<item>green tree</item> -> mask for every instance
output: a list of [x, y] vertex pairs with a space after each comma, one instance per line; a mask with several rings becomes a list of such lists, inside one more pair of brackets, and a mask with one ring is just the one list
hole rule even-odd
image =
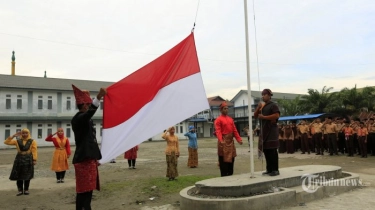
[[300, 98], [305, 99], [300, 102], [302, 109], [309, 113], [313, 114], [320, 113], [329, 112], [332, 110], [332, 106], [331, 108], [330, 105], [333, 101], [333, 100], [336, 95], [335, 93], [328, 93], [334, 88], [332, 87], [326, 88], [328, 87], [324, 86], [321, 91], [321, 92], [315, 89], [308, 89], [308, 95], [304, 95]]
[[291, 100], [285, 99], [281, 99], [277, 101], [278, 104], [280, 108], [280, 112], [281, 116], [293, 116], [295, 115], [304, 113], [300, 105], [300, 96], [297, 96], [295, 99]]

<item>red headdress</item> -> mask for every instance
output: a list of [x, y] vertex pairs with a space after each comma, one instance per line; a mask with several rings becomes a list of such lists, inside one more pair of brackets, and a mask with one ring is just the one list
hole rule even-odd
[[227, 106], [227, 103], [225, 101], [220, 104], [220, 109], [222, 109], [222, 108]]
[[92, 98], [91, 100], [90, 95], [88, 91], [83, 91], [79, 89], [75, 86], [72, 84], [73, 89], [76, 101], [76, 104], [91, 104], [92, 102]]

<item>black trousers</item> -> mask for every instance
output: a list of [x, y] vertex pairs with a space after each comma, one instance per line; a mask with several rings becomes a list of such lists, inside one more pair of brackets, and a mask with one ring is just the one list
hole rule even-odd
[[331, 156], [333, 153], [338, 154], [337, 147], [337, 142], [336, 133], [330, 133], [326, 135], [328, 135], [329, 151]]
[[56, 179], [59, 180], [63, 180], [65, 176], [66, 171], [62, 171], [60, 172], [56, 172]]
[[353, 156], [354, 151], [353, 148], [353, 136], [351, 135], [349, 135], [346, 140], [346, 149], [347, 153], [351, 156]]
[[232, 158], [232, 163], [224, 162], [223, 160], [223, 156], [218, 156], [219, 160], [219, 165], [220, 169], [221, 177], [225, 176], [229, 176], [233, 175], [234, 168], [234, 164], [235, 158]]
[[367, 157], [367, 143], [365, 143], [366, 137], [367, 136], [358, 136], [358, 139], [360, 148], [360, 152], [362, 157]]
[[128, 163], [129, 167], [135, 167], [136, 159], [130, 159], [132, 160], [128, 159]]
[[264, 149], [264, 153], [266, 161], [266, 168], [267, 172], [279, 171], [278, 164], [278, 154], [277, 149]]
[[307, 152], [310, 153], [308, 138], [308, 137], [307, 133], [303, 133], [302, 135], [301, 133], [301, 141], [302, 151], [303, 153]]
[[353, 151], [354, 153], [358, 153], [358, 154], [360, 153], [359, 144], [358, 137], [356, 133], [353, 135]]
[[324, 141], [322, 138], [322, 133], [315, 133], [313, 136], [317, 151], [315, 152], [319, 154], [324, 154], [324, 149], [323, 142], [324, 144], [323, 140]]
[[88, 191], [90, 192], [78, 193], [77, 192], [76, 199], [76, 210], [83, 210], [81, 209], [87, 210], [91, 210], [91, 203], [93, 191]]
[[347, 153], [346, 149], [345, 138], [345, 134], [343, 132], [339, 132], [338, 135], [338, 148], [340, 152], [344, 154], [345, 152]]
[[375, 133], [369, 133], [368, 138], [367, 144], [369, 153], [372, 153], [370, 154], [375, 155]]
[[17, 183], [18, 192], [19, 191], [27, 191], [29, 190], [30, 180], [17, 180], [16, 184]]
[[324, 150], [327, 150], [328, 152], [329, 147], [328, 134], [324, 134], [323, 137], [323, 146]]

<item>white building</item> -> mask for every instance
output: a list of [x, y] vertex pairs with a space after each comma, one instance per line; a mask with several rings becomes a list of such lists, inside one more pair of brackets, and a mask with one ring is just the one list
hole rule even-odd
[[[96, 96], [100, 87], [109, 87], [113, 82], [65, 79], [41, 77], [19, 76], [15, 75], [15, 58], [13, 51], [11, 75], [6, 75], [0, 74], [0, 137], [7, 138], [23, 128], [29, 128], [32, 138], [37, 141], [38, 146], [52, 146], [50, 142], [45, 142], [45, 138], [50, 134], [56, 132], [59, 127], [63, 128], [72, 145], [75, 141], [71, 126], [71, 120], [78, 110], [76, 107], [74, 94], [71, 85], [73, 84], [79, 88], [90, 91], [92, 97]], [[187, 132], [188, 125], [194, 125], [197, 130], [197, 134], [198, 138], [205, 137], [212, 137], [214, 130], [213, 121], [220, 115], [219, 106], [225, 100], [219, 96], [208, 98], [210, 109], [201, 112], [175, 125], [176, 133], [180, 139], [187, 139], [183, 134]], [[246, 90], [241, 90], [231, 101], [227, 101], [229, 108], [229, 114], [234, 120], [239, 131], [248, 124], [248, 102]], [[103, 100], [93, 118], [96, 130], [97, 141], [101, 142], [102, 130]], [[274, 92], [273, 99], [294, 99], [298, 94], [279, 93]], [[260, 91], [251, 91], [253, 108], [260, 100]], [[159, 135], [144, 140], [161, 140], [162, 130]], [[0, 148], [8, 148], [9, 146], [0, 143]]]

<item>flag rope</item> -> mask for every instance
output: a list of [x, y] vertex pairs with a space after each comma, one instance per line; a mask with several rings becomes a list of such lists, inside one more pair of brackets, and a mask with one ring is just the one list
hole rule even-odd
[[191, 32], [195, 32], [194, 31], [196, 25], [196, 21], [198, 13], [199, 6], [200, 2], [200, 0], [198, 0], [197, 11], [196, 9], [196, 14], [194, 22], [193, 27], [191, 31]]

